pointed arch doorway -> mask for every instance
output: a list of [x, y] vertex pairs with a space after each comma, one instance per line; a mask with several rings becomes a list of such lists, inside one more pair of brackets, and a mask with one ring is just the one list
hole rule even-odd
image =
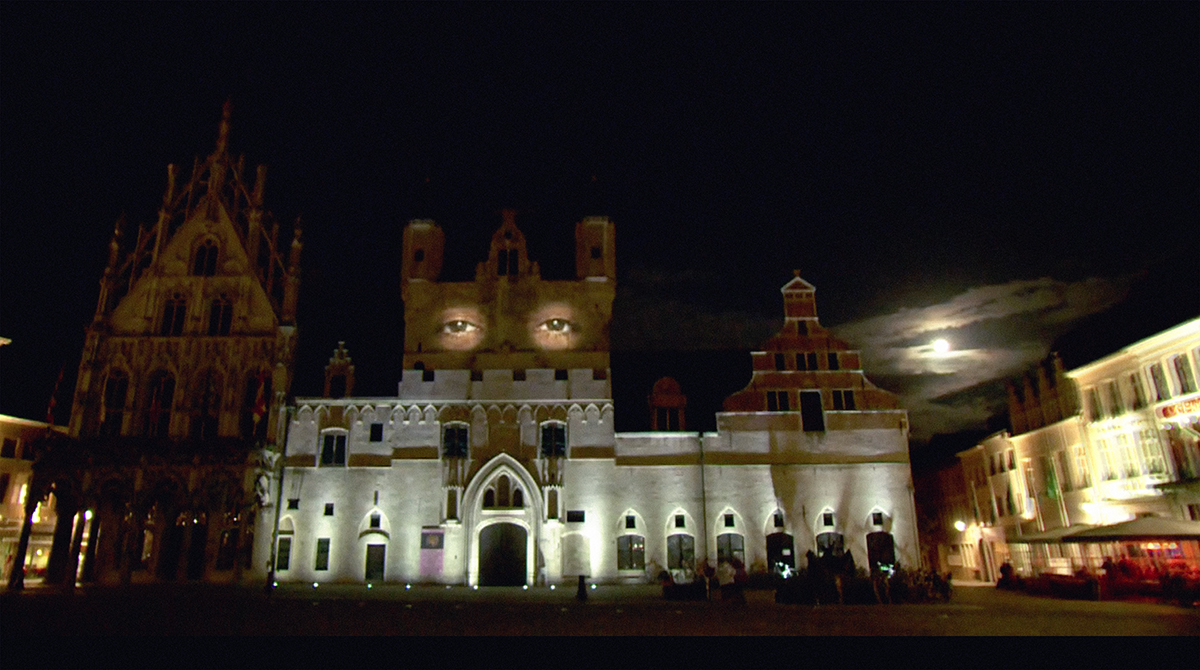
[[488, 525], [481, 529], [479, 539], [479, 578], [481, 586], [522, 586], [527, 584], [527, 531], [520, 524], [501, 522]]

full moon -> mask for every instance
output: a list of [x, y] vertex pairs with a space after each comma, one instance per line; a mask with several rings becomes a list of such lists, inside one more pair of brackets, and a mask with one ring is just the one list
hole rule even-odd
[[948, 352], [951, 347], [949, 342], [945, 339], [938, 339], [933, 342], [933, 348], [936, 353], [943, 354]]

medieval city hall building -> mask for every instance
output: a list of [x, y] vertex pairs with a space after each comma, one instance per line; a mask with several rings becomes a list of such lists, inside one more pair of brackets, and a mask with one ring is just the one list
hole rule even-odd
[[850, 552], [859, 567], [919, 564], [906, 412], [864, 376], [859, 353], [819, 325], [813, 286], [797, 275], [782, 287], [783, 325], [751, 358], [748, 385], [726, 399], [713, 432], [685, 432], [683, 395], [672, 379], [661, 379], [651, 394], [653, 432], [615, 433], [609, 337], [616, 278], [615, 225], [606, 217], [587, 217], [574, 224], [575, 277], [544, 280], [513, 214], [506, 211], [472, 280], [442, 281], [442, 258], [456, 251], [434, 220], [409, 221], [397, 265], [405, 310], [403, 371], [395, 397], [355, 397], [352, 359], [341, 344], [328, 361], [323, 396], [291, 398], [300, 241], [297, 227], [288, 249], [263, 205], [263, 167], [250, 186], [226, 151], [228, 112], [214, 153], [179, 187], [172, 167], [159, 221], [127, 241], [119, 227], [84, 351], [70, 430], [84, 456], [79, 475], [57, 484], [60, 529], [55, 538], [65, 574], [79, 559], [81, 534], [87, 533], [84, 579], [111, 581], [132, 579], [539, 586], [586, 578], [601, 583], [642, 583], [665, 571], [686, 580], [699, 563], [742, 560], [751, 573], [803, 567], [804, 555]]

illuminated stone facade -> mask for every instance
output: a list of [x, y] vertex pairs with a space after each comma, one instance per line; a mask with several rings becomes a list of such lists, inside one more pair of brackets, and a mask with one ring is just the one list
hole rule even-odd
[[[404, 230], [402, 276], [406, 324], [403, 375], [396, 398], [298, 398], [289, 412], [282, 484], [272, 484], [270, 507], [259, 518], [254, 565], [274, 567], [272, 578], [284, 582], [413, 582], [480, 585], [554, 584], [583, 575], [602, 582], [645, 582], [664, 570], [687, 580], [699, 562], [740, 559], [753, 571], [802, 566], [805, 551], [851, 551], [860, 566], [875, 563], [916, 565], [918, 552], [907, 445], [907, 418], [892, 396], [870, 384], [862, 373], [858, 353], [829, 335], [817, 322], [813, 287], [797, 276], [783, 288], [786, 313], [784, 329], [754, 356], [752, 381], [729, 399], [714, 432], [614, 433], [608, 334], [615, 288], [615, 227], [609, 219], [591, 216], [576, 224], [576, 278], [544, 281], [511, 214], [507, 212], [473, 281], [440, 281], [445, 235], [433, 221], [415, 220]], [[354, 372], [340, 346], [327, 375], [327, 388], [348, 388]], [[672, 397], [663, 407], [683, 408], [682, 394], [665, 386], [655, 391]]]
[[45, 489], [58, 498], [58, 523], [46, 579], [52, 583], [67, 583], [82, 558], [84, 581], [125, 582], [158, 579], [239, 580], [251, 554], [249, 534], [259, 502], [256, 486], [268, 445], [275, 441], [277, 417], [291, 386], [301, 243], [298, 226], [289, 239], [263, 205], [266, 169], [261, 165], [248, 182], [243, 159], [229, 155], [230, 106], [226, 104], [214, 153], [196, 163], [183, 182], [174, 164], [168, 167], [168, 182], [156, 222], [134, 229], [119, 221], [113, 234], [93, 322], [87, 327], [69, 427], [72, 444], [44, 458]]

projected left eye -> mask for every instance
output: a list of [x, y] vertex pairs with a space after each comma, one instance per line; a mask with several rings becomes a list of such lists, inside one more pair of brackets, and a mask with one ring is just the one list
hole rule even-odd
[[554, 333], [568, 333], [572, 331], [572, 326], [567, 320], [558, 318], [549, 319], [538, 326], [538, 330]]
[[452, 320], [444, 324], [443, 329], [444, 333], [457, 335], [473, 333], [479, 330], [478, 326], [466, 320]]

